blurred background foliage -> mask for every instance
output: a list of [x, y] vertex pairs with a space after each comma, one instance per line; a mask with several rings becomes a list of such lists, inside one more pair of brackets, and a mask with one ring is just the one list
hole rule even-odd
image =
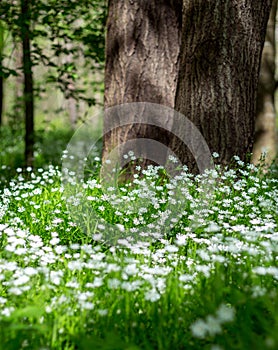
[[[26, 131], [25, 126], [24, 94], [25, 74], [23, 60], [22, 30], [27, 28], [30, 41], [30, 54], [33, 77], [34, 111], [34, 167], [42, 166], [48, 163], [59, 164], [62, 152], [79, 122], [87, 116], [92, 116], [101, 108], [103, 101], [103, 77], [105, 57], [105, 28], [107, 12], [107, 1], [103, 0], [1, 0], [0, 11], [0, 145], [0, 168], [11, 169], [24, 166], [24, 135]], [[27, 8], [28, 16], [23, 16], [22, 5]]]

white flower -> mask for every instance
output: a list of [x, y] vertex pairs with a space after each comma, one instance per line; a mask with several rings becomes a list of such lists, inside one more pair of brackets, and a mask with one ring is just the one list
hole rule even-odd
[[191, 330], [192, 333], [194, 337], [199, 338], [205, 338], [206, 335], [208, 331], [206, 322], [203, 320], [200, 319], [196, 321], [190, 326]]
[[158, 301], [160, 299], [160, 295], [155, 288], [154, 288], [150, 290], [145, 293], [145, 300], [149, 301], [154, 302]]
[[81, 304], [80, 305], [81, 309], [86, 310], [93, 310], [95, 305], [93, 303], [85, 301], [85, 302], [83, 301], [79, 303]]
[[178, 234], [176, 238], [176, 244], [179, 246], [185, 245], [187, 241], [187, 237], [186, 235]]
[[216, 335], [217, 333], [221, 333], [222, 329], [221, 328], [221, 322], [215, 317], [214, 316], [208, 315], [206, 319], [207, 325], [208, 333], [212, 336]]
[[99, 309], [98, 312], [100, 316], [106, 316], [108, 314], [108, 310], [106, 309]]
[[99, 287], [103, 285], [103, 278], [101, 277], [95, 277], [95, 278], [92, 285], [93, 285], [94, 289], [96, 287]]
[[32, 276], [37, 274], [38, 272], [35, 268], [31, 267], [27, 267], [24, 269], [24, 273], [28, 276]]
[[26, 275], [21, 275], [23, 276], [19, 276], [17, 279], [13, 280], [12, 284], [15, 286], [20, 286], [28, 282], [29, 282], [30, 278], [30, 277]]
[[50, 271], [50, 279], [53, 284], [58, 285], [60, 284], [61, 279], [63, 275], [63, 271], [59, 270], [60, 271]]
[[52, 245], [57, 245], [60, 241], [60, 239], [56, 237], [53, 237], [50, 241], [49, 243]]
[[165, 247], [165, 251], [169, 252], [170, 253], [174, 253], [179, 251], [179, 248], [173, 245], [168, 245]]
[[81, 270], [82, 268], [82, 263], [79, 261], [70, 261], [69, 260], [68, 265], [69, 270], [73, 271], [74, 270]]
[[131, 264], [127, 266], [126, 266], [124, 270], [125, 273], [129, 275], [136, 275], [138, 271], [138, 269], [136, 265], [137, 264]]
[[1, 315], [8, 317], [10, 317], [10, 316], [15, 309], [14, 307], [7, 307], [5, 308], [1, 311]]
[[221, 304], [216, 313], [217, 316], [219, 321], [222, 323], [228, 322], [232, 322], [234, 320], [235, 314], [235, 309], [231, 307], [229, 307], [223, 304]]
[[221, 229], [221, 227], [214, 222], [210, 222], [209, 226], [204, 230], [207, 232], [219, 232]]
[[121, 283], [118, 279], [114, 278], [110, 279], [109, 279], [107, 283], [108, 283], [108, 288], [111, 289], [115, 289], [120, 288], [118, 287], [122, 284]]

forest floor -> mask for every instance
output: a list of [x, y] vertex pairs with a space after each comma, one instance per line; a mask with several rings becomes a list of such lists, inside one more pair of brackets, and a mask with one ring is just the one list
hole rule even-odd
[[[212, 350], [231, 349], [278, 349], [278, 268], [277, 264], [278, 240], [278, 169], [274, 166], [266, 173], [250, 164], [244, 164], [235, 157], [235, 165], [223, 170], [217, 168], [194, 177], [183, 168], [177, 177], [168, 178], [160, 167], [149, 167], [141, 177], [134, 176], [133, 182], [117, 186], [103, 187], [99, 176], [100, 162], [98, 156], [91, 160], [90, 171], [81, 182], [66, 181], [59, 165], [43, 166], [25, 171], [18, 167], [12, 174], [8, 154], [2, 153], [0, 207], [0, 349], [67, 349], [137, 350], [142, 349], [208, 349]], [[6, 147], [5, 151], [15, 155], [15, 149]], [[10, 181], [4, 181], [9, 173]]]

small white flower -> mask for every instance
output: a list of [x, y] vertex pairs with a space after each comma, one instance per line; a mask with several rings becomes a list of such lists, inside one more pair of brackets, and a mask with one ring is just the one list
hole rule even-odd
[[106, 316], [108, 314], [108, 310], [106, 309], [99, 309], [98, 312], [100, 316]]
[[137, 264], [131, 264], [127, 266], [126, 266], [124, 270], [125, 273], [129, 275], [136, 275], [138, 271], [138, 269], [136, 265]]
[[79, 270], [79, 272], [82, 268], [82, 263], [79, 261], [70, 261], [69, 260], [68, 265], [69, 270], [73, 271], [75, 270]]
[[100, 233], [95, 233], [97, 234], [93, 234], [92, 237], [94, 241], [100, 241], [102, 238], [102, 234]]
[[121, 283], [117, 278], [111, 278], [113, 279], [109, 279], [107, 283], [108, 283], [108, 288], [111, 289], [116, 289], [120, 287]]
[[235, 312], [234, 308], [226, 306], [227, 305], [221, 304], [216, 313], [216, 314], [218, 318], [221, 323], [230, 322], [232, 322], [233, 321], [235, 316]]
[[17, 278], [18, 279], [13, 280], [12, 284], [15, 286], [20, 286], [28, 282], [29, 282], [30, 278], [30, 277], [26, 275], [23, 275]]
[[182, 246], [186, 244], [187, 240], [187, 236], [186, 235], [178, 234], [176, 238], [176, 243], [178, 246]]
[[15, 307], [8, 307], [4, 308], [1, 312], [1, 315], [8, 317], [10, 317], [10, 316], [15, 309], [13, 308]]
[[149, 301], [154, 302], [158, 301], [160, 299], [160, 295], [155, 288], [154, 288], [150, 290], [145, 293], [145, 300]]
[[191, 330], [192, 333], [194, 337], [199, 338], [205, 338], [206, 335], [208, 331], [208, 328], [206, 322], [203, 320], [200, 319], [196, 321], [190, 326]]
[[48, 242], [52, 245], [57, 245], [60, 241], [60, 239], [56, 237], [54, 237]]

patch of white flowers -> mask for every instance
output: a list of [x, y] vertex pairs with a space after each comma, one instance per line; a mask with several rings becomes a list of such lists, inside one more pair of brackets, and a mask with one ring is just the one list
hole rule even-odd
[[[48, 171], [40, 171], [37, 175], [31, 174], [31, 180], [25, 183], [21, 177], [0, 193], [0, 242], [1, 246], [0, 259], [0, 318], [8, 318], [23, 303], [31, 303], [34, 295], [45, 298], [44, 308], [46, 313], [51, 313], [61, 309], [64, 314], [72, 315], [82, 311], [96, 311], [99, 317], [109, 317], [108, 305], [104, 303], [111, 293], [113, 300], [127, 294], [133, 296], [140, 295], [145, 303], [157, 303], [161, 301], [174, 279], [177, 286], [189, 300], [199, 282], [210, 278], [215, 272], [219, 265], [228, 267], [231, 263], [244, 270], [247, 255], [251, 278], [268, 276], [278, 281], [277, 257], [278, 247], [277, 215], [278, 201], [278, 181], [274, 179], [261, 179], [256, 174], [256, 169], [249, 167], [254, 173], [249, 182], [244, 179], [238, 180], [234, 171], [228, 170], [220, 176], [217, 188], [203, 196], [202, 191], [206, 182], [216, 178], [216, 170], [198, 177], [196, 182], [185, 172], [181, 174], [179, 180], [184, 182], [182, 196], [187, 196], [188, 202], [180, 201], [181, 197], [175, 195], [175, 181], [168, 183], [166, 193], [157, 183], [159, 176], [155, 166], [143, 171], [148, 180], [135, 178], [136, 189], [121, 188], [121, 196], [114, 197], [115, 188], [109, 188], [103, 197], [89, 194], [86, 198], [89, 203], [94, 203], [100, 212], [105, 214], [108, 210], [105, 201], [117, 206], [119, 221], [118, 226], [123, 236], [119, 238], [116, 245], [103, 252], [103, 238], [106, 228], [106, 223], [100, 220], [94, 223], [94, 231], [89, 238], [94, 240], [94, 245], [87, 242], [68, 244], [63, 243], [63, 239], [68, 233], [77, 229], [76, 223], [72, 221], [65, 208], [62, 197], [64, 189], [56, 184], [49, 193], [47, 188], [61, 175], [57, 169], [50, 167]], [[193, 336], [201, 339], [222, 333], [226, 323], [234, 322], [236, 315], [236, 308], [223, 302], [213, 314], [196, 320], [190, 327]], [[142, 241], [136, 240], [131, 236], [124, 237], [126, 222], [129, 226], [129, 232], [137, 232], [138, 225], [146, 225], [148, 210], [144, 205], [146, 198], [154, 209], [160, 211], [158, 221], [148, 224], [158, 246], [152, 250], [151, 242], [143, 239], [149, 232], [141, 232]], [[164, 235], [169, 217], [175, 225], [175, 236], [169, 241]], [[254, 298], [264, 295], [268, 290], [252, 284], [249, 289]], [[168, 200], [173, 202], [176, 215], [171, 217], [167, 210], [163, 212], [161, 208]], [[90, 191], [99, 190], [101, 186], [97, 180], [89, 179], [85, 187]], [[56, 196], [61, 196], [59, 203], [55, 203], [55, 210], [51, 201]], [[72, 200], [78, 208], [80, 200], [73, 196]], [[41, 238], [41, 232], [47, 236], [49, 240]], [[103, 306], [99, 300], [99, 296], [103, 296]], [[150, 218], [156, 219], [154, 210]], [[131, 218], [125, 213], [130, 210]], [[139, 205], [134, 203], [140, 197]], [[186, 202], [187, 207], [180, 207]]]

